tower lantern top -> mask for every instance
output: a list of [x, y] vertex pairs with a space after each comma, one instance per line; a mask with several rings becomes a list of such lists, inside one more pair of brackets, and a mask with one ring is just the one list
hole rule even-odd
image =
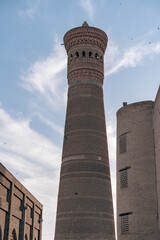
[[82, 27], [89, 27], [89, 26], [85, 20], [84, 23], [83, 22]]
[[68, 51], [74, 47], [82, 46], [83, 45], [93, 46], [100, 48], [104, 55], [105, 50], [107, 46], [108, 38], [105, 32], [100, 29], [94, 27], [90, 27], [86, 21], [82, 24], [82, 26], [81, 27], [77, 27], [70, 30], [64, 35], [64, 43], [67, 53], [70, 52]]

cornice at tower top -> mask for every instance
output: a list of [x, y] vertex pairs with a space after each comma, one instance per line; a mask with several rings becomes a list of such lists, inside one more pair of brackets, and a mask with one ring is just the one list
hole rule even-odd
[[100, 29], [94, 27], [90, 27], [87, 23], [88, 22], [84, 22], [81, 27], [77, 27], [70, 30], [64, 35], [64, 43], [67, 53], [73, 47], [78, 47], [82, 45], [86, 45], [95, 46], [99, 47], [103, 52], [104, 53], [107, 46], [108, 38], [105, 32]]

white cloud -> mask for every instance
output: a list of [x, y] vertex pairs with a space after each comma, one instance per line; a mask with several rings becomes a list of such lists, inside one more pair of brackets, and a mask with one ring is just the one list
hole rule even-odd
[[116, 45], [112, 39], [108, 41], [108, 44], [104, 58], [105, 57], [104, 61], [105, 63], [105, 68], [110, 68], [115, 63], [115, 59], [116, 59], [119, 53], [119, 49], [117, 45]]
[[29, 17], [27, 18], [33, 19], [34, 16], [38, 9], [38, 6], [40, 2], [40, 0], [33, 0], [35, 1], [31, 0], [33, 1], [29, 1], [28, 6], [25, 10], [20, 10], [18, 13], [18, 15], [22, 18]]
[[[15, 131], [12, 135], [16, 136], [14, 140], [18, 146], [16, 148], [14, 153], [24, 159], [24, 166], [27, 161], [32, 162], [33, 166], [30, 167], [37, 170], [33, 171], [33, 177], [28, 175], [20, 181], [29, 189], [33, 189], [32, 193], [41, 201], [44, 206], [43, 223], [43, 239], [46, 240], [53, 239], [57, 200], [58, 191], [59, 173], [61, 158], [61, 150], [55, 146], [46, 138], [31, 129], [30, 125], [31, 121], [22, 119], [18, 123], [23, 129], [18, 131], [23, 133], [20, 137]], [[40, 121], [44, 122], [46, 124], [54, 131], [58, 132], [62, 138], [63, 135], [63, 128], [57, 124], [50, 120], [50, 116], [56, 117], [54, 110], [58, 110], [65, 106], [66, 102], [67, 79], [66, 79], [64, 71], [66, 69], [67, 55], [63, 46], [61, 46], [61, 42], [56, 36], [53, 50], [47, 57], [36, 61], [21, 75], [21, 85], [25, 90], [30, 91], [31, 97], [35, 100], [30, 102], [31, 117], [38, 117]], [[18, 165], [21, 158], [17, 158], [16, 164]], [[19, 171], [23, 174], [25, 174], [22, 167]], [[27, 169], [26, 174], [31, 171]], [[38, 164], [39, 169], [35, 169]], [[27, 146], [26, 142], [30, 142]], [[22, 153], [26, 151], [26, 155]], [[16, 142], [19, 137], [18, 143]], [[35, 171], [37, 172], [34, 177]], [[6, 141], [9, 142], [10, 139]]]
[[64, 133], [64, 129], [58, 125], [46, 118], [40, 114], [37, 114], [40, 120], [47, 124], [49, 126], [55, 131], [57, 131], [62, 137]]
[[50, 141], [30, 128], [30, 120], [26, 119], [20, 120], [15, 120], [1, 108], [0, 109], [0, 133], [1, 131], [0, 140], [0, 149], [4, 151], [9, 151], [15, 154], [15, 153], [24, 158], [36, 161], [36, 162], [40, 162], [45, 165], [47, 158], [47, 164], [53, 167], [55, 165], [60, 153], [60, 149], [52, 144]]
[[[160, 42], [156, 42], [158, 43], [140, 43], [126, 50], [121, 58], [119, 58], [111, 68], [107, 69], [106, 70], [107, 66], [105, 66], [105, 76], [108, 76], [119, 71], [124, 68], [132, 67], [136, 67], [136, 66], [141, 64], [145, 57], [149, 56], [150, 57], [155, 54], [159, 54], [160, 52]], [[113, 55], [115, 51], [113, 48]]]
[[[35, 179], [28, 178], [23, 180], [23, 184], [28, 188], [31, 188], [32, 185], [33, 192], [41, 201], [43, 204], [43, 227], [42, 236], [43, 240], [55, 239], [54, 238], [54, 234], [56, 217], [57, 201], [58, 192], [59, 178], [59, 171], [56, 172], [56, 175], [44, 171], [40, 176]], [[35, 193], [34, 189], [36, 189]]]
[[44, 59], [37, 61], [31, 65], [27, 71], [21, 75], [22, 85], [25, 89], [31, 92], [38, 93], [39, 97], [46, 101], [54, 107], [57, 108], [65, 104], [64, 99], [65, 92], [66, 92], [64, 87], [66, 83], [66, 79], [62, 73], [62, 72], [66, 67], [66, 54], [64, 48], [65, 47], [61, 45], [60, 39], [56, 38], [54, 48], [50, 55]]
[[92, 19], [95, 11], [95, 8], [92, 0], [81, 0], [80, 2], [80, 6], [86, 11], [90, 18], [91, 19]]
[[[54, 227], [56, 212], [56, 202], [58, 190], [58, 179], [61, 160], [61, 150], [46, 138], [31, 129], [29, 119], [13, 119], [5, 110], [0, 107], [0, 162], [5, 165], [5, 167], [11, 170], [14, 175], [44, 206], [43, 220], [43, 227], [45, 231], [43, 231], [44, 236], [43, 239], [48, 240], [49, 239], [47, 235], [45, 236], [52, 228], [54, 232]], [[47, 223], [50, 222], [50, 225]], [[52, 237], [53, 239], [53, 232]]]

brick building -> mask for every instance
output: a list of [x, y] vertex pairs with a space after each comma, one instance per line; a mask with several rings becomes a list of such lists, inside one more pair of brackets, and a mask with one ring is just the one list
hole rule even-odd
[[118, 110], [117, 115], [117, 222], [118, 240], [137, 240], [141, 239], [150, 240], [160, 240], [160, 162], [160, 88], [159, 88], [155, 101], [146, 101], [130, 104], [124, 103], [124, 106]]
[[63, 147], [62, 161], [58, 199], [57, 212], [55, 236], [55, 240], [62, 240], [66, 239], [73, 240], [80, 240], [84, 239], [97, 240], [115, 240], [113, 209], [109, 164], [105, 120], [103, 98], [104, 60], [104, 55], [108, 39], [106, 34], [101, 30], [93, 27], [89, 27], [85, 21], [82, 27], [73, 28], [64, 35], [64, 43], [68, 56], [68, 82], [69, 86], [68, 93], [68, 100]]
[[0, 240], [41, 240], [42, 226], [42, 204], [36, 199], [33, 196], [10, 172], [0, 163]]

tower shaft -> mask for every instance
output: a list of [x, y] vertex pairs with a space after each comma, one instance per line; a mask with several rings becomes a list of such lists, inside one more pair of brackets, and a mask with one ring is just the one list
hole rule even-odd
[[89, 27], [85, 22], [82, 27], [73, 29], [66, 33], [64, 37], [64, 41], [68, 56], [68, 81], [69, 85], [67, 110], [65, 128], [61, 169], [56, 222], [55, 240], [59, 240], [70, 239], [68, 240], [88, 239], [115, 240], [114, 232], [113, 209], [110, 177], [105, 120], [103, 98], [103, 57], [107, 42], [107, 37], [104, 32], [98, 29]]

